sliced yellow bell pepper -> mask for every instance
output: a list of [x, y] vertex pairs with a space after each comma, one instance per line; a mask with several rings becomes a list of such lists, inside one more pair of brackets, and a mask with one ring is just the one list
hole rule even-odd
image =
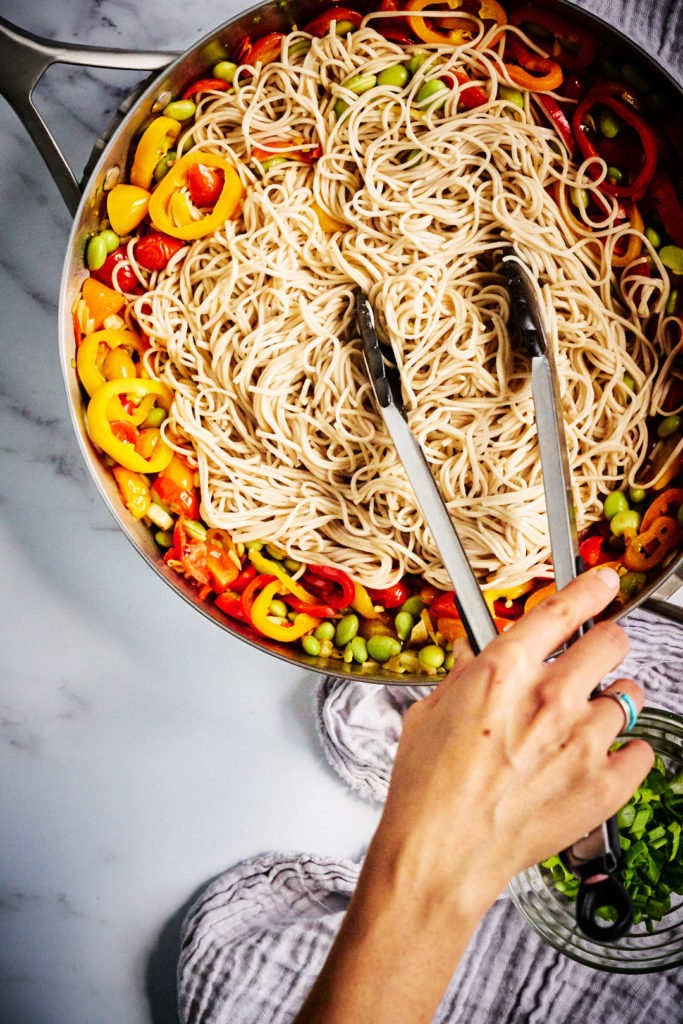
[[139, 520], [145, 516], [151, 505], [151, 495], [150, 490], [145, 480], [139, 473], [133, 472], [122, 466], [118, 465], [113, 467], [112, 471], [125, 504], [134, 517]]
[[184, 228], [196, 222], [193, 215], [191, 202], [187, 193], [177, 191], [172, 194], [169, 200], [167, 209], [168, 215], [175, 227]]
[[322, 208], [313, 200], [311, 206], [323, 231], [330, 233], [338, 231], [344, 231], [348, 230], [349, 225], [333, 217]]
[[114, 186], [107, 195], [107, 214], [113, 231], [120, 236], [125, 236], [131, 234], [147, 215], [150, 198], [150, 194], [147, 190], [135, 185], [122, 183]]
[[142, 399], [139, 408], [134, 415], [126, 414], [120, 402], [121, 415], [117, 414], [115, 418], [135, 423], [146, 397], [164, 394], [167, 389], [163, 383], [155, 380], [135, 378], [131, 379], [122, 378], [106, 382], [99, 387], [91, 399], [87, 409], [87, 421], [89, 433], [93, 442], [125, 469], [141, 473], [161, 472], [170, 462], [174, 453], [162, 438], [156, 446], [151, 458], [147, 459], [137, 452], [132, 445], [118, 439], [113, 433], [110, 415], [110, 403], [121, 394]]
[[[111, 351], [120, 347], [133, 347], [139, 354], [142, 350], [142, 342], [138, 335], [132, 331], [124, 329], [102, 330], [91, 333], [84, 338], [78, 349], [76, 359], [76, 366], [80, 381], [87, 392], [91, 397], [100, 386], [105, 383], [107, 378], [101, 371], [104, 361]], [[116, 374], [117, 378], [126, 374]]]
[[152, 186], [154, 168], [169, 149], [180, 133], [181, 125], [177, 120], [162, 115], [156, 118], [144, 131], [137, 146], [130, 175], [131, 184], [147, 190]]
[[362, 584], [354, 581], [354, 596], [351, 607], [366, 619], [379, 619], [380, 613], [376, 611], [372, 601], [367, 591]]
[[269, 617], [269, 606], [275, 595], [281, 592], [283, 584], [280, 580], [275, 580], [266, 585], [256, 598], [251, 606], [251, 619], [254, 626], [264, 635], [276, 640], [286, 642], [296, 640], [319, 625], [320, 620], [304, 613], [299, 613], [291, 624], [283, 625], [271, 621]]
[[258, 551], [250, 548], [248, 556], [255, 569], [261, 574], [276, 576], [279, 582], [284, 585], [287, 590], [306, 604], [319, 603], [317, 599], [289, 576], [278, 562], [267, 558]]
[[[189, 241], [201, 238], [214, 232], [238, 211], [244, 190], [238, 174], [234, 166], [218, 154], [194, 150], [179, 159], [161, 181], [152, 194], [149, 205], [149, 212], [152, 223], [156, 230], [174, 237]], [[191, 167], [197, 163], [222, 170], [224, 174], [224, 182], [222, 191], [212, 211], [199, 219], [183, 225], [176, 224], [171, 215], [170, 204], [173, 196], [188, 185], [188, 173]]]
[[522, 596], [530, 591], [533, 585], [533, 581], [528, 581], [516, 586], [504, 589], [496, 589], [484, 590], [483, 594], [490, 611], [493, 613], [495, 600], [501, 600], [512, 601]]

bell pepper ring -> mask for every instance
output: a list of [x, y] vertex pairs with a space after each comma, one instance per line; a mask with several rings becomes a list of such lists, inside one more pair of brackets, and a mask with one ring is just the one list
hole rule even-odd
[[636, 571], [645, 571], [660, 564], [663, 560], [666, 554], [680, 542], [683, 532], [675, 519], [669, 516], [660, 516], [650, 523], [648, 529], [641, 532], [631, 539], [626, 548], [623, 557], [624, 564], [630, 569]]
[[[407, 18], [410, 28], [420, 40], [425, 42], [458, 45], [468, 42], [475, 36], [478, 25], [470, 18], [468, 23], [467, 14], [474, 15], [484, 22], [491, 21], [502, 27], [507, 21], [507, 16], [503, 8], [494, 0], [482, 0], [474, 12], [463, 10], [464, 17], [455, 21], [455, 26], [440, 32], [429, 20], [416, 14]], [[404, 8], [409, 11], [420, 11], [434, 6], [433, 0], [408, 0]], [[447, 5], [451, 11], [457, 11], [464, 6], [464, 0], [446, 0]], [[495, 45], [499, 36], [490, 44]]]
[[231, 84], [222, 79], [214, 78], [205, 78], [196, 81], [189, 86], [182, 95], [183, 100], [188, 99], [200, 92], [213, 91], [226, 91], [231, 88]]
[[276, 561], [269, 559], [258, 551], [250, 549], [247, 556], [258, 573], [271, 576], [284, 585], [289, 592], [306, 604], [316, 603], [316, 598], [307, 591], [298, 583], [292, 579]]
[[[342, 570], [335, 567], [325, 566], [308, 565], [306, 577], [310, 583], [320, 589], [325, 589], [320, 586], [320, 581], [331, 584], [339, 589], [339, 593], [335, 595], [334, 590], [324, 593], [324, 600], [335, 608], [340, 609], [350, 606], [355, 598], [355, 586], [349, 575]], [[372, 597], [372, 591], [368, 590], [370, 594]]]
[[653, 525], [655, 520], [663, 516], [675, 518], [679, 508], [683, 505], [683, 489], [679, 488], [671, 488], [660, 494], [644, 513], [640, 528], [641, 533], [647, 532]]
[[321, 38], [327, 35], [333, 22], [339, 26], [346, 22], [356, 28], [360, 28], [362, 21], [362, 15], [357, 11], [344, 7], [333, 7], [323, 12], [317, 16], [304, 27], [304, 31], [310, 34]]
[[[571, 71], [581, 70], [589, 65], [597, 54], [597, 39], [592, 33], [557, 15], [550, 11], [535, 7], [519, 7], [510, 14], [509, 23], [518, 27], [528, 24], [536, 25], [549, 31], [553, 37], [550, 55], [561, 67]], [[572, 52], [563, 46], [566, 41], [576, 46], [576, 52]], [[545, 46], [543, 39], [541, 43]]]
[[130, 174], [130, 184], [148, 190], [152, 187], [154, 169], [159, 161], [168, 151], [177, 138], [181, 130], [181, 122], [163, 115], [158, 117], [147, 126], [137, 145]]
[[125, 469], [145, 474], [162, 471], [172, 459], [174, 452], [162, 439], [150, 459], [143, 458], [131, 445], [117, 439], [113, 433], [108, 412], [110, 401], [122, 394], [131, 395], [143, 399], [148, 396], [162, 395], [168, 390], [162, 382], [149, 379], [122, 379], [108, 381], [100, 386], [90, 400], [87, 410], [87, 421], [89, 433], [93, 442]]
[[105, 383], [107, 379], [101, 371], [101, 367], [108, 353], [113, 349], [123, 346], [134, 348], [140, 355], [142, 351], [142, 342], [138, 335], [127, 329], [98, 330], [85, 336], [77, 351], [76, 360], [76, 367], [80, 381], [90, 397]]
[[598, 87], [590, 90], [576, 108], [572, 122], [574, 133], [585, 160], [593, 159], [587, 171], [594, 178], [601, 176], [601, 165], [604, 161], [589, 134], [597, 136], [590, 123], [593, 109], [597, 106], [606, 106], [635, 131], [639, 137], [643, 148], [643, 156], [641, 165], [632, 182], [625, 184], [618, 184], [605, 180], [600, 187], [606, 194], [638, 200], [644, 196], [655, 174], [658, 155], [658, 147], [656, 135], [648, 123], [635, 112], [632, 107]]
[[249, 37], [244, 40], [239, 49], [238, 60], [240, 64], [248, 64], [254, 67], [257, 63], [266, 64], [278, 60], [281, 54], [282, 44], [286, 37], [281, 33], [273, 32], [262, 36], [252, 43]]
[[621, 254], [614, 250], [612, 255], [611, 266], [624, 267], [631, 263], [640, 256], [643, 246], [643, 240], [640, 236], [644, 229], [644, 222], [637, 204], [633, 202], [626, 202], [625, 207], [630, 228], [626, 250]]
[[[533, 92], [549, 92], [557, 90], [562, 84], [564, 75], [561, 67], [557, 62], [530, 51], [515, 36], [510, 36], [507, 40], [504, 61], [504, 68], [510, 80], [516, 85], [523, 89]], [[508, 63], [509, 57], [517, 63]]]
[[[149, 205], [149, 216], [156, 231], [188, 241], [202, 238], [218, 229], [238, 211], [244, 190], [238, 174], [234, 166], [218, 154], [193, 150], [176, 161], [152, 194]], [[169, 204], [173, 196], [179, 194], [179, 189], [188, 185], [189, 171], [196, 163], [222, 170], [224, 174], [223, 188], [211, 212], [206, 214], [199, 219], [183, 225], [176, 225], [169, 215]]]
[[320, 620], [306, 613], [298, 613], [291, 624], [284, 625], [271, 621], [269, 610], [270, 603], [277, 594], [281, 592], [282, 584], [278, 579], [266, 584], [252, 603], [250, 611], [250, 617], [252, 625], [265, 636], [283, 642], [290, 642], [299, 638], [319, 625]]
[[249, 620], [242, 608], [239, 593], [235, 593], [235, 585], [239, 579], [239, 575], [237, 579], [232, 585], [232, 588], [218, 595], [215, 600], [216, 606], [226, 614], [238, 621], [249, 624]]

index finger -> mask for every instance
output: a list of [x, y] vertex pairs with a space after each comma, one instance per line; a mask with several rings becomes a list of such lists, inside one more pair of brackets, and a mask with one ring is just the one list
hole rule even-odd
[[611, 568], [601, 567], [583, 574], [557, 593], [548, 597], [528, 612], [494, 642], [502, 648], [508, 638], [527, 646], [534, 661], [544, 661], [575, 633], [579, 626], [605, 608], [615, 596], [619, 588], [619, 575]]

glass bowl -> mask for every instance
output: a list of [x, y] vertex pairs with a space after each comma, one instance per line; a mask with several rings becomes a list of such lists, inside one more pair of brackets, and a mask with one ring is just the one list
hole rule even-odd
[[[510, 884], [509, 890], [514, 903], [536, 932], [551, 945], [575, 961], [599, 970], [627, 974], [650, 973], [674, 968], [683, 965], [683, 895], [671, 894], [671, 909], [660, 922], [655, 922], [654, 932], [648, 932], [644, 923], [634, 925], [629, 934], [615, 941], [599, 941], [587, 937], [576, 927], [575, 904], [555, 889], [550, 872], [536, 865], [517, 875]], [[640, 737], [647, 740], [664, 761], [668, 773], [683, 771], [683, 718], [667, 711], [644, 707], [631, 733], [620, 738]]]

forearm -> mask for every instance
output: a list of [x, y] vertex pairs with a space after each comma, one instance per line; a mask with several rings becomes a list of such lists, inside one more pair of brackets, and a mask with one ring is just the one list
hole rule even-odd
[[406, 877], [403, 870], [396, 871], [375, 847], [371, 847], [342, 926], [319, 976], [294, 1024], [357, 1024], [370, 1021], [374, 1024], [425, 1024], [431, 1021], [446, 988], [482, 915], [495, 896], [473, 893], [470, 879], [454, 877], [450, 879], [447, 898], [435, 887], [430, 889]]

